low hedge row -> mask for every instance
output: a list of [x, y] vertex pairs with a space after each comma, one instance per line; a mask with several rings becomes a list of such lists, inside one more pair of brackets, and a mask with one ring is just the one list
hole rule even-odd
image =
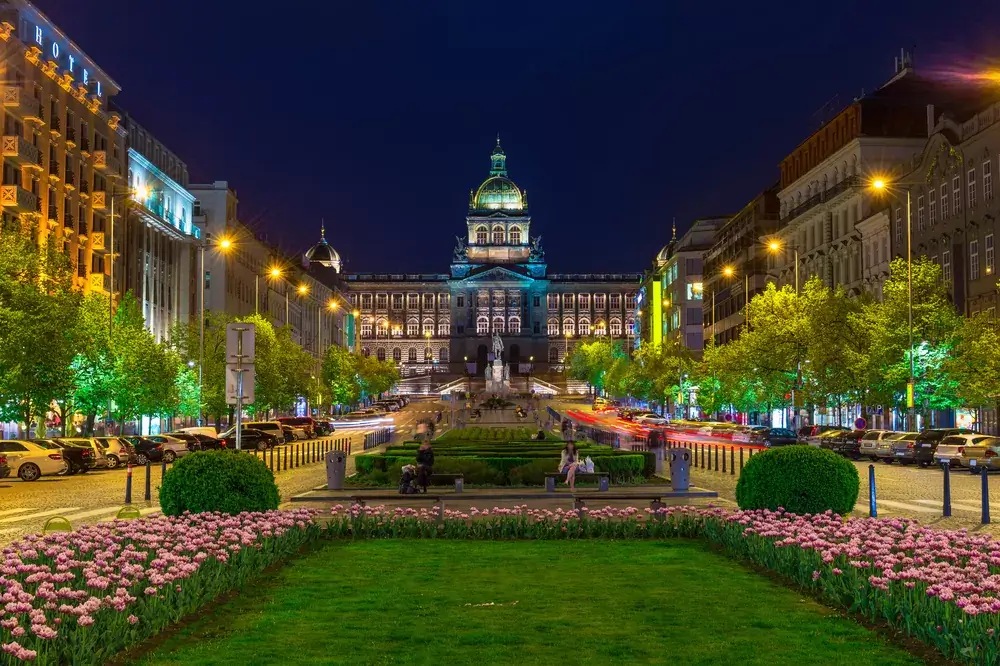
[[[465, 483], [479, 485], [544, 485], [544, 474], [558, 471], [558, 454], [554, 456], [500, 456], [488, 457], [436, 455], [434, 469], [436, 473], [463, 473]], [[652, 475], [655, 468], [655, 458], [650, 462], [646, 452], [613, 452], [592, 456], [596, 471], [609, 473], [612, 483], [618, 484], [635, 482]], [[415, 457], [410, 455], [374, 454], [356, 457], [358, 476], [356, 481], [362, 484], [383, 485], [393, 485], [398, 481], [402, 466], [415, 463]]]
[[[450, 441], [496, 441], [501, 442], [529, 440], [537, 434], [538, 428], [525, 426], [513, 427], [500, 427], [472, 426], [471, 427], [455, 428], [444, 433], [435, 440], [441, 442]], [[550, 433], [546, 432], [546, 439], [553, 441], [559, 440]]]

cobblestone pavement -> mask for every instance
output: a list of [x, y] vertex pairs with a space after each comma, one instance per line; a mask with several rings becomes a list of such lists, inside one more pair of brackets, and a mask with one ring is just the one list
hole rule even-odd
[[[15, 478], [0, 479], [0, 543], [7, 543], [22, 535], [41, 531], [45, 521], [54, 516], [66, 517], [73, 526], [112, 519], [125, 503], [126, 469], [92, 470], [86, 474], [62, 477], [47, 476], [28, 484]], [[325, 465], [320, 461], [274, 472], [282, 501], [326, 482]], [[152, 465], [151, 469], [150, 500], [144, 501], [146, 467], [133, 468], [132, 501], [144, 516], [159, 511], [158, 492], [162, 474], [161, 465]], [[426, 416], [425, 412], [436, 412], [437, 403], [413, 402], [394, 416], [400, 438], [408, 434], [415, 419]], [[324, 440], [341, 440], [350, 437], [353, 455], [348, 460], [348, 473], [353, 473], [355, 456], [366, 454], [362, 449], [365, 429], [338, 429], [337, 433]], [[275, 448], [275, 461], [280, 455], [283, 463], [285, 446]]]

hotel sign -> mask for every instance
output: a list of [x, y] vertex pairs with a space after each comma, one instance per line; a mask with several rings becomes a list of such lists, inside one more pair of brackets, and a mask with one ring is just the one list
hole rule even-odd
[[78, 63], [79, 57], [70, 50], [69, 46], [46, 34], [45, 27], [35, 24], [31, 29], [31, 39], [39, 47], [46, 58], [50, 58], [58, 64], [62, 69], [66, 70], [85, 85], [91, 88], [98, 98], [103, 96], [101, 81], [91, 75], [90, 71]]

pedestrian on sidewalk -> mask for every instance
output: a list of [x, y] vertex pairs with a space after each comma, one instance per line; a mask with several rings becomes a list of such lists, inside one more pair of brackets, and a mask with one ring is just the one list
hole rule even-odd
[[419, 448], [416, 455], [417, 469], [417, 485], [423, 488], [425, 494], [429, 485], [431, 475], [434, 461], [434, 456], [430, 441], [425, 440]]

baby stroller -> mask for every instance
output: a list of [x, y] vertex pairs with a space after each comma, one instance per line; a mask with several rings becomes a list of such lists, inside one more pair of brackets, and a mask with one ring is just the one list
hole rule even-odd
[[416, 494], [418, 491], [415, 481], [416, 481], [416, 466], [412, 465], [403, 465], [399, 486], [399, 494]]

